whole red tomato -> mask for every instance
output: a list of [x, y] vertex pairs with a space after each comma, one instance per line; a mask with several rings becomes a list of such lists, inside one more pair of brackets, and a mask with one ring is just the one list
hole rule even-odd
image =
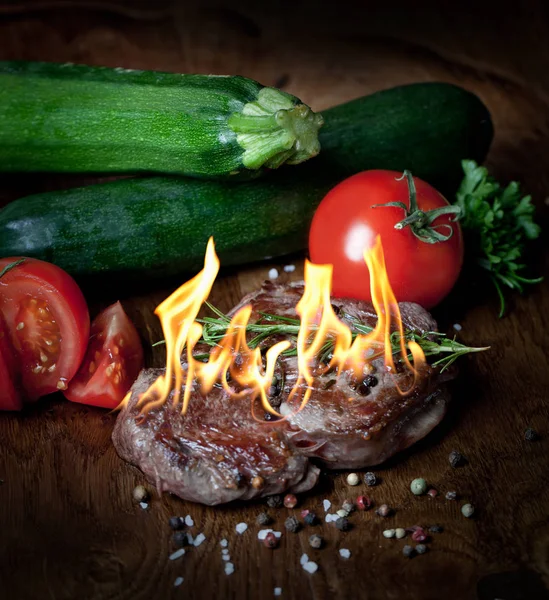
[[372, 246], [377, 235], [381, 237], [389, 279], [397, 300], [416, 302], [428, 309], [439, 303], [451, 290], [459, 275], [463, 260], [463, 244], [460, 224], [454, 221], [460, 209], [451, 206], [441, 194], [427, 183], [409, 174], [385, 170], [372, 170], [360, 173], [345, 180], [332, 189], [321, 202], [313, 218], [309, 236], [309, 249], [311, 260], [315, 263], [333, 265], [333, 296], [370, 300], [369, 272], [363, 257], [364, 250]]

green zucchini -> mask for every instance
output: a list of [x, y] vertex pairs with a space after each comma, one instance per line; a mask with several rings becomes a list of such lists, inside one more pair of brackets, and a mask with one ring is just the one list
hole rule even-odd
[[489, 148], [493, 133], [489, 112], [477, 97], [462, 89], [448, 84], [429, 83], [411, 85], [377, 93], [325, 111], [325, 123], [320, 136], [324, 149], [318, 158], [298, 168], [275, 172], [259, 180], [235, 183], [173, 177], [124, 179], [82, 188], [39, 194], [17, 200], [0, 211], [0, 256], [33, 256], [53, 262], [80, 278], [110, 274], [119, 281], [145, 277], [180, 275], [201, 269], [208, 237], [212, 235], [223, 266], [234, 265], [285, 255], [305, 248], [310, 221], [317, 205], [328, 190], [344, 177], [368, 168], [408, 169], [447, 193], [455, 190], [461, 178], [461, 161], [465, 156], [482, 162]]
[[187, 75], [65, 64], [26, 62], [0, 62], [0, 170], [7, 172], [23, 171], [122, 173], [152, 172], [213, 178], [240, 175], [256, 176], [263, 167], [273, 169], [284, 163], [297, 164], [319, 153], [318, 132], [323, 118], [291, 95], [240, 76]]

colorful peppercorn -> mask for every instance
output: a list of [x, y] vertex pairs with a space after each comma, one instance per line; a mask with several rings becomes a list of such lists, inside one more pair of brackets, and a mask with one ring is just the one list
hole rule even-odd
[[138, 503], [142, 502], [146, 502], [149, 498], [149, 493], [146, 488], [142, 485], [139, 485], [134, 488], [133, 493], [132, 492], [134, 501]]
[[360, 481], [359, 477], [357, 473], [351, 473], [347, 476], [346, 480], [348, 485], [353, 486], [354, 486], [358, 485]]
[[356, 505], [359, 510], [367, 510], [372, 506], [372, 502], [370, 498], [366, 496], [362, 495], [357, 497], [356, 501]]
[[423, 528], [421, 527], [416, 527], [411, 536], [413, 541], [423, 543], [421, 542], [425, 542], [428, 538], [427, 534]]
[[410, 488], [414, 495], [422, 495], [426, 493], [427, 489], [427, 483], [425, 479], [421, 478], [417, 478], [411, 481]]
[[383, 517], [387, 517], [391, 515], [392, 511], [392, 509], [386, 504], [381, 504], [376, 511], [376, 515]]
[[432, 488], [428, 490], [427, 495], [428, 495], [432, 498], [434, 498], [438, 496], [438, 492], [436, 489]]
[[457, 492], [453, 491], [448, 491], [445, 496], [447, 500], [456, 500], [457, 496]]
[[475, 511], [475, 509], [473, 505], [469, 503], [466, 504], [464, 504], [461, 508], [462, 515], [468, 518], [472, 517]]
[[297, 497], [293, 494], [287, 494], [284, 498], [283, 502], [285, 507], [288, 508], [294, 508], [297, 504]]
[[395, 531], [395, 536], [397, 539], [401, 539], [405, 537], [406, 536], [406, 532], [404, 528], [397, 528]]
[[349, 513], [353, 512], [355, 508], [355, 506], [353, 502], [349, 500], [345, 500], [342, 505], [342, 509], [348, 512]]
[[435, 524], [436, 525], [431, 525], [428, 530], [429, 530], [429, 532], [438, 534], [443, 532], [443, 527], [439, 525]]
[[388, 539], [395, 537], [396, 534], [396, 530], [394, 529], [388, 529], [383, 531], [383, 536]]
[[318, 549], [322, 547], [323, 543], [323, 538], [316, 534], [314, 534], [309, 537], [309, 543], [312, 548]]
[[277, 548], [279, 543], [278, 539], [273, 532], [268, 532], [263, 541], [264, 545], [267, 547], [271, 549]]

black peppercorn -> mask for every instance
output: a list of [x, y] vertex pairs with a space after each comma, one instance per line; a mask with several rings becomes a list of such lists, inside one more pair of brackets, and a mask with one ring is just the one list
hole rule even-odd
[[456, 500], [457, 496], [457, 492], [453, 491], [448, 491], [445, 496], [447, 500]]
[[189, 544], [187, 533], [182, 531], [176, 531], [173, 535], [173, 541], [174, 545], [178, 548], [181, 548]]
[[341, 531], [347, 531], [351, 528], [351, 524], [348, 519], [344, 517], [341, 517], [337, 519], [335, 523], [337, 528]]
[[539, 439], [539, 435], [538, 434], [535, 430], [531, 428], [527, 428], [524, 434], [524, 439], [527, 441], [535, 441]]
[[317, 517], [315, 513], [311, 512], [310, 512], [305, 516], [304, 521], [307, 525], [312, 526], [316, 525], [319, 522]]
[[405, 545], [402, 550], [404, 556], [408, 558], [414, 557], [415, 551], [413, 547], [409, 545]]
[[283, 503], [283, 499], [281, 495], [272, 495], [274, 496], [269, 496], [266, 501], [267, 505], [271, 508], [278, 508], [282, 507]]
[[173, 516], [169, 518], [169, 525], [171, 529], [175, 531], [179, 530], [183, 528], [185, 524], [184, 519], [180, 518], [182, 517]]
[[367, 485], [371, 487], [377, 485], [378, 481], [378, 479], [376, 475], [372, 472], [367, 472], [364, 476], [364, 480], [366, 484]]
[[443, 530], [442, 526], [438, 525], [433, 525], [428, 528], [429, 532], [434, 533], [442, 533], [443, 531]]
[[456, 468], [462, 466], [466, 461], [465, 457], [458, 451], [454, 450], [449, 454], [449, 461], [452, 468]]
[[293, 516], [287, 518], [284, 523], [285, 528], [290, 532], [295, 533], [300, 529], [300, 524], [298, 520], [294, 517]]
[[257, 524], [261, 526], [268, 525], [272, 522], [272, 519], [268, 513], [264, 512], [263, 512], [258, 515], [258, 516], [256, 520]]
[[427, 553], [427, 546], [424, 544], [417, 544], [415, 548], [416, 553], [419, 554], [424, 554], [426, 551]]

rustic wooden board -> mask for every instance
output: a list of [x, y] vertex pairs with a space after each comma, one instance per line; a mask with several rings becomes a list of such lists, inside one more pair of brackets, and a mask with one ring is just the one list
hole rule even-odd
[[[210, 509], [169, 497], [155, 498], [147, 512], [132, 504], [131, 491], [144, 478], [118, 458], [110, 440], [114, 416], [52, 398], [22, 415], [0, 414], [0, 595], [11, 600], [50, 599], [272, 598], [274, 587], [282, 587], [282, 598], [454, 599], [507, 600], [548, 598], [549, 572], [549, 370], [546, 335], [549, 324], [549, 284], [537, 286], [525, 297], [512, 297], [509, 316], [498, 320], [495, 299], [464, 284], [452, 299], [435, 312], [444, 328], [461, 322], [464, 343], [492, 345], [492, 351], [463, 362], [450, 414], [436, 431], [406, 454], [377, 470], [383, 482], [370, 492], [375, 501], [395, 507], [395, 516], [385, 521], [371, 511], [353, 516], [354, 530], [343, 534], [326, 524], [319, 528], [328, 542], [322, 551], [308, 548], [310, 529], [283, 537], [280, 549], [271, 552], [257, 542], [255, 519], [263, 504]], [[545, 201], [549, 189], [548, 94], [549, 19], [543, 2], [525, 2], [511, 12], [490, 13], [483, 3], [465, 2], [461, 12], [443, 10], [437, 2], [428, 8], [358, 6], [341, 14], [340, 2], [324, 8], [310, 2], [281, 7], [275, 14], [263, 7], [245, 8], [224, 2], [206, 6], [163, 2], [68, 2], [43, 0], [0, 4], [0, 59], [36, 59], [191, 72], [240, 73], [294, 92], [317, 110], [392, 85], [416, 81], [440, 80], [458, 83], [478, 93], [493, 113], [497, 136], [487, 163], [500, 178], [520, 178], [536, 199], [542, 223], [547, 224]], [[162, 352], [148, 348], [162, 334], [152, 310], [174, 287], [152, 287], [135, 291], [105, 289], [90, 295], [93, 313], [120, 296], [147, 344], [148, 363], [162, 365]], [[292, 279], [302, 275], [302, 256], [284, 261], [225, 272], [215, 285], [211, 300], [225, 310], [262, 282], [271, 266], [299, 265]], [[441, 523], [445, 532], [433, 537], [429, 554], [406, 561], [400, 552], [405, 541], [385, 540], [380, 533], [386, 527]], [[172, 549], [167, 520], [173, 514], [194, 516], [194, 532], [204, 531], [207, 541], [173, 564], [167, 559]], [[1, 203], [34, 191], [73, 185], [79, 178], [38, 177], [0, 178]], [[322, 485], [302, 499], [300, 506], [322, 512], [322, 499], [329, 498], [334, 504], [365, 490], [364, 485], [349, 490], [343, 475], [325, 476]], [[442, 494], [436, 499], [412, 497], [407, 486], [415, 476], [425, 476]], [[218, 541], [226, 536], [236, 573], [225, 576]], [[468, 456], [468, 466], [453, 470], [446, 457], [454, 447]], [[303, 551], [319, 563], [319, 572], [309, 576], [298, 564]], [[458, 508], [467, 499], [478, 507], [476, 519], [463, 519]], [[540, 272], [549, 274], [546, 234], [540, 244]], [[543, 439], [532, 444], [522, 440], [526, 426], [537, 428]], [[236, 523], [247, 522], [251, 528], [240, 537], [234, 531]], [[458, 490], [460, 502], [445, 501], [446, 490]], [[349, 547], [353, 556], [345, 562], [336, 550]], [[275, 511], [279, 530], [289, 510]], [[179, 589], [172, 586], [178, 575], [186, 578]]]

